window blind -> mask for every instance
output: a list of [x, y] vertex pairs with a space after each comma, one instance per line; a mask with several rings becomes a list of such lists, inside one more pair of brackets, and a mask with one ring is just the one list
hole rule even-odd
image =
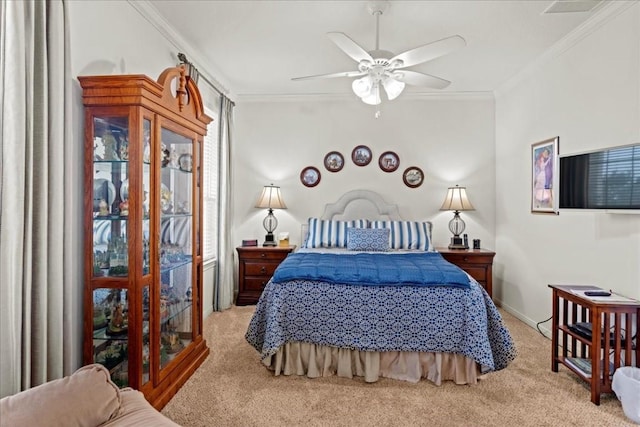
[[640, 145], [628, 146], [591, 154], [589, 160], [587, 177], [588, 183], [587, 205], [596, 208], [605, 208], [614, 209], [618, 207], [640, 206]]
[[203, 166], [204, 170], [203, 187], [203, 237], [204, 241], [203, 250], [203, 260], [205, 261], [213, 259], [217, 257], [218, 238], [217, 232], [218, 216], [218, 174], [219, 168], [218, 164], [219, 140], [219, 110], [217, 111], [205, 108], [205, 113], [214, 119], [208, 126], [207, 134], [204, 139], [203, 156]]

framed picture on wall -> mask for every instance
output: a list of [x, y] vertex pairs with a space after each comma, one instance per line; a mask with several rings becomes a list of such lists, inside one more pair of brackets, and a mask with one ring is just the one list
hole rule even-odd
[[558, 169], [559, 137], [555, 137], [532, 144], [531, 153], [531, 168], [532, 172], [531, 197], [531, 213], [545, 213], [558, 214], [558, 181], [559, 183]]

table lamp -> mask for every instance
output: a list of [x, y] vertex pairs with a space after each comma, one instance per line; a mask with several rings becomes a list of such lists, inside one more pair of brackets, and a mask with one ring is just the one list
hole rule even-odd
[[454, 210], [454, 216], [448, 226], [453, 235], [448, 249], [468, 249], [468, 243], [463, 241], [463, 240], [460, 236], [463, 232], [465, 228], [465, 224], [459, 215], [460, 211], [471, 211], [475, 209], [469, 201], [466, 192], [466, 188], [457, 186], [453, 187], [449, 187], [444, 201], [440, 209], [441, 210]]
[[263, 226], [267, 232], [263, 246], [276, 246], [277, 244], [275, 240], [273, 232], [279, 223], [273, 214], [273, 209], [285, 209], [287, 208], [281, 196], [280, 187], [271, 184], [264, 187], [260, 196], [255, 206], [257, 208], [268, 208], [268, 213], [263, 222]]

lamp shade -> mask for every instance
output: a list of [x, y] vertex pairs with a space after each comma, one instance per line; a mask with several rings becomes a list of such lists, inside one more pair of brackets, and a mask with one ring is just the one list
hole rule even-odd
[[264, 187], [261, 194], [256, 203], [255, 207], [258, 208], [281, 209], [287, 209], [286, 205], [283, 200], [280, 190], [280, 187], [271, 184]]
[[449, 187], [444, 201], [440, 209], [440, 210], [459, 211], [471, 211], [475, 209], [468, 199], [465, 187], [460, 187], [457, 185], [454, 187]]

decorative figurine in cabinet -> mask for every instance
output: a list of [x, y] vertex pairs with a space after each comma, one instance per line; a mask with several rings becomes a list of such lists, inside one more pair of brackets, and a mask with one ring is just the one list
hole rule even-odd
[[204, 114], [202, 99], [195, 83], [186, 76], [183, 66], [166, 69], [156, 81], [141, 75], [80, 76], [85, 110], [85, 229], [84, 364], [100, 363], [108, 367], [117, 385], [138, 388], [157, 409], [163, 407], [207, 356], [209, 351], [202, 336], [202, 144], [210, 118]]

